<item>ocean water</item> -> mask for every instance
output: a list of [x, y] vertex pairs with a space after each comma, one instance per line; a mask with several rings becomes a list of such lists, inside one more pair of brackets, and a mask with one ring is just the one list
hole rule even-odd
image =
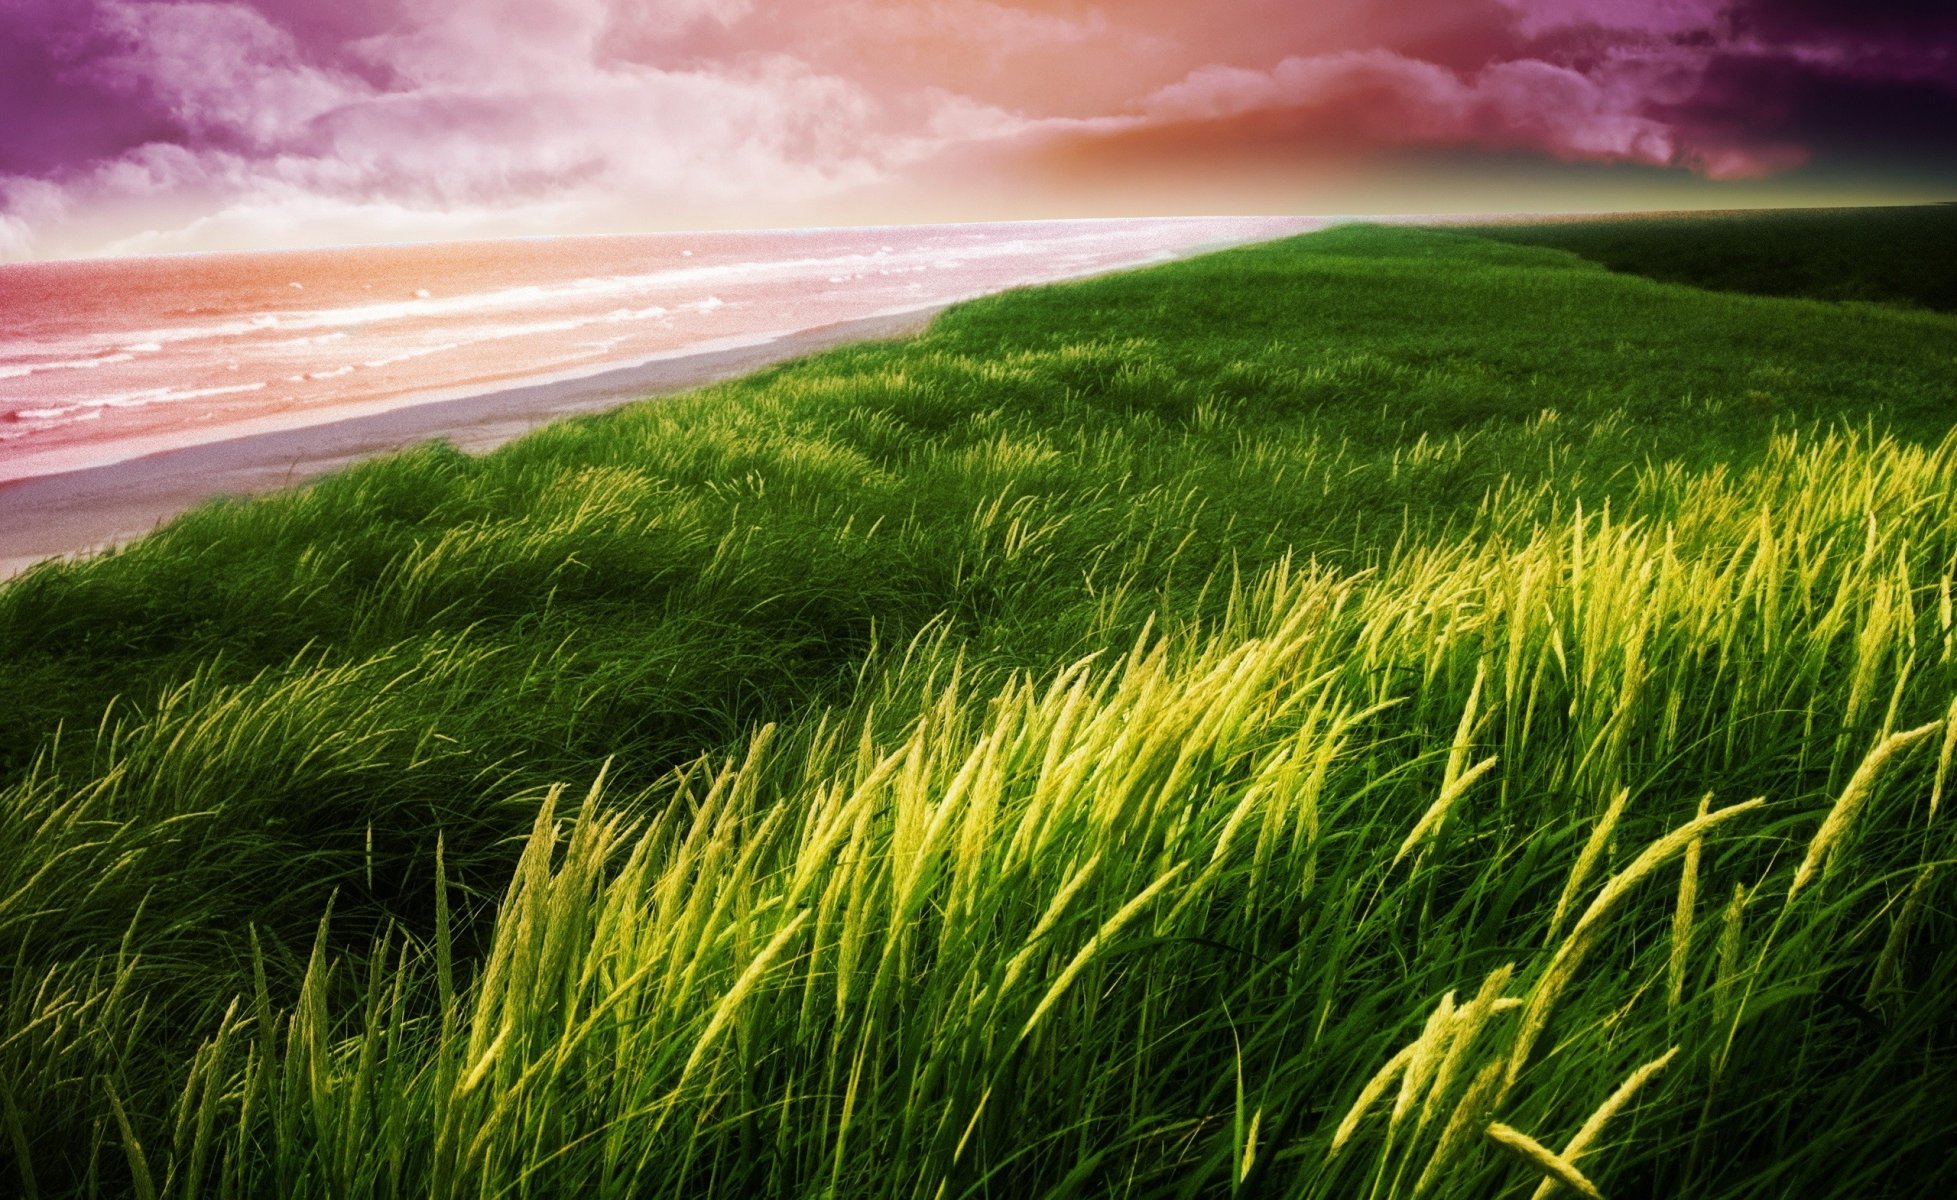
[[220, 441], [248, 428], [301, 427], [360, 412], [589, 374], [693, 352], [745, 344], [845, 321], [930, 307], [1007, 288], [1101, 272], [1303, 229], [1299, 219], [1200, 218], [591, 237], [0, 265], [0, 482], [111, 463], [173, 446]]

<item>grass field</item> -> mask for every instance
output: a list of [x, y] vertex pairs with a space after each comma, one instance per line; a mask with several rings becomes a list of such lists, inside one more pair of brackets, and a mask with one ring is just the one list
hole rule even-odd
[[1476, 231], [1489, 238], [1567, 250], [1616, 270], [1700, 287], [1757, 294], [1905, 305], [1957, 313], [1957, 202], [1938, 205], [1846, 210], [1793, 210], [1550, 222], [1485, 228]]
[[430, 446], [261, 501], [211, 504], [109, 558], [40, 568], [0, 588], [0, 953], [0, 1186], [39, 1196], [1494, 1196], [1944, 1196], [1957, 1184], [1948, 1149], [1957, 1066], [1957, 896], [1951, 767], [1957, 747], [1957, 317], [1906, 307], [1707, 292], [1477, 232], [1350, 229], [961, 306], [912, 342], [852, 348], [680, 398], [552, 427], [481, 459]]

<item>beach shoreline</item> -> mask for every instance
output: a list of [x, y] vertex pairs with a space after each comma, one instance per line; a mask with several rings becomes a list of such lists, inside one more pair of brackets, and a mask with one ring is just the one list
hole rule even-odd
[[[212, 429], [213, 436], [187, 440], [183, 432], [51, 455], [25, 473], [0, 480], [0, 580], [10, 579], [42, 561], [87, 557], [134, 541], [199, 503], [223, 497], [259, 495], [298, 485], [370, 458], [440, 439], [470, 453], [483, 453], [557, 419], [606, 411], [632, 402], [672, 395], [850, 344], [902, 338], [920, 332], [946, 307], [995, 292], [988, 291], [799, 329], [764, 332], [684, 347], [639, 362], [580, 374], [511, 379], [506, 385], [403, 394], [336, 408], [274, 414]], [[1075, 282], [1316, 230], [1333, 222], [1325, 219], [1269, 218], [1291, 227], [1185, 246], [1138, 259], [1006, 288]]]
[[90, 556], [136, 540], [199, 503], [220, 497], [258, 495], [304, 483], [369, 458], [440, 439], [470, 453], [483, 453], [554, 421], [699, 388], [846, 345], [895, 339], [921, 332], [945, 304], [744, 340], [739, 345], [692, 349], [600, 372], [436, 399], [404, 398], [379, 407], [294, 424], [290, 420], [205, 441], [165, 446], [138, 455], [0, 482], [0, 579], [10, 578], [43, 561]]

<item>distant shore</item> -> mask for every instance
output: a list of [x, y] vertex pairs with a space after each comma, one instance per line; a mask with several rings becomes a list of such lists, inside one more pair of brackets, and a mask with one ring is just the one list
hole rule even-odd
[[771, 336], [750, 344], [678, 354], [595, 374], [425, 402], [393, 402], [392, 407], [313, 423], [260, 429], [199, 444], [172, 446], [126, 460], [0, 483], [0, 579], [12, 577], [44, 559], [101, 552], [142, 536], [196, 504], [215, 497], [260, 494], [313, 479], [364, 459], [439, 438], [470, 452], [484, 452], [559, 418], [607, 410], [632, 401], [692, 389], [847, 344], [908, 336], [923, 329], [943, 305]]

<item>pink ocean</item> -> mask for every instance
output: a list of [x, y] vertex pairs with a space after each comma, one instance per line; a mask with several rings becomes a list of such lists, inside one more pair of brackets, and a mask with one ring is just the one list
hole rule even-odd
[[539, 383], [560, 383], [662, 360], [778, 341], [804, 331], [941, 306], [1013, 287], [1087, 275], [1294, 232], [1307, 224], [1294, 218], [1189, 218], [593, 237], [0, 265], [0, 483], [88, 469], [270, 430], [291, 431], [389, 410]]

